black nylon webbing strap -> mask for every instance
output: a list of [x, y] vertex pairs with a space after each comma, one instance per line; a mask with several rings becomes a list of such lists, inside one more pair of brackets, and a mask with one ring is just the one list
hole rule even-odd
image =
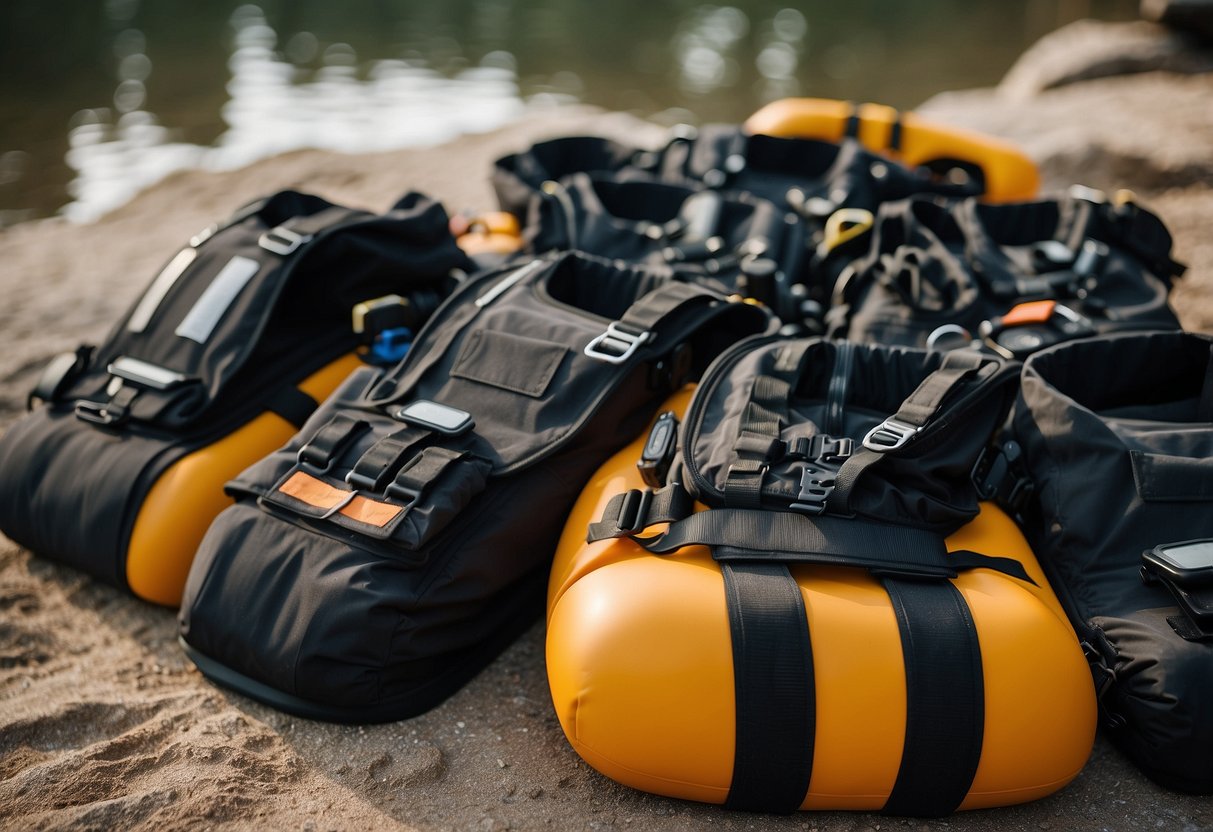
[[666, 532], [633, 540], [654, 554], [668, 554], [690, 544], [711, 546], [714, 558], [723, 562], [768, 561], [860, 567], [879, 573], [938, 578], [955, 577], [959, 569], [988, 568], [1033, 584], [1020, 561], [968, 552], [948, 554], [942, 537], [934, 532], [908, 527], [821, 515], [811, 517], [797, 513], [725, 508], [695, 513], [683, 519], [671, 522]]
[[903, 124], [900, 112], [897, 112], [891, 125], [887, 148], [896, 152], [901, 150], [903, 135]]
[[[693, 500], [681, 485], [673, 484], [655, 492], [632, 490], [615, 495], [608, 503], [600, 520], [590, 525], [586, 542], [629, 536], [650, 552], [665, 555], [690, 544], [711, 546], [718, 561], [779, 561], [853, 566], [887, 572], [935, 577], [954, 577], [958, 571], [985, 567], [1035, 585], [1020, 561], [963, 550], [948, 553], [942, 537], [934, 532], [909, 527], [824, 515], [810, 517], [792, 512], [721, 508], [695, 513]], [[637, 537], [647, 526], [669, 522], [667, 531], [645, 538]]]
[[429, 485], [437, 481], [448, 468], [466, 456], [466, 452], [453, 450], [446, 448], [433, 446], [426, 448], [401, 468], [387, 489], [387, 495], [412, 500], [419, 498]]
[[278, 415], [297, 428], [302, 428], [308, 419], [318, 406], [318, 402], [308, 394], [292, 385], [285, 385], [272, 392], [266, 402], [266, 409]]
[[631, 490], [617, 494], [608, 502], [601, 519], [588, 527], [587, 542], [592, 543], [601, 540], [626, 536], [630, 533], [640, 531], [650, 525], [680, 520], [690, 515], [694, 508], [694, 501], [682, 486], [676, 483], [658, 490], [646, 492]]
[[421, 443], [431, 436], [431, 432], [420, 428], [407, 427], [381, 438], [362, 454], [347, 477], [349, 484], [360, 490], [380, 491], [409, 458], [408, 454]]
[[927, 376], [898, 409], [895, 418], [918, 427], [924, 426], [939, 410], [949, 393], [976, 372], [988, 358], [976, 350], [954, 350], [947, 353], [939, 369]]
[[724, 300], [720, 295], [694, 284], [674, 281], [667, 283], [645, 294], [630, 306], [618, 323], [629, 331], [644, 332], [652, 330], [664, 319], [676, 311], [688, 305]]
[[857, 105], [852, 102], [847, 102], [850, 109], [850, 112], [844, 126], [844, 137], [857, 139], [860, 131], [861, 121]]
[[733, 774], [725, 806], [734, 809], [776, 812], [794, 812], [806, 798], [812, 769], [816, 715], [813, 663], [805, 608], [800, 589], [784, 565], [776, 564], [722, 564], [732, 644], [736, 706], [736, 737]]
[[333, 205], [310, 215], [293, 217], [280, 224], [277, 228], [284, 228], [301, 236], [313, 236], [328, 228], [355, 218], [370, 218], [373, 214], [341, 206]]
[[984, 728], [984, 686], [981, 650], [971, 613], [962, 595], [949, 581], [930, 582], [887, 579], [883, 582], [893, 605], [901, 637], [907, 682], [907, 728], [901, 763], [895, 784], [882, 812], [891, 815], [937, 817], [953, 813], [969, 791], [980, 760]]
[[[954, 389], [978, 374], [989, 357], [974, 350], [955, 350], [947, 352], [940, 367], [925, 378], [890, 418], [916, 428], [923, 428], [942, 408], [945, 401]], [[848, 514], [851, 491], [864, 471], [883, 457], [883, 453], [862, 447], [844, 462], [835, 479], [835, 488], [828, 498], [828, 511], [842, 515]]]
[[755, 377], [751, 385], [750, 397], [742, 413], [739, 434], [733, 449], [737, 460], [729, 467], [723, 489], [726, 505], [746, 508], [760, 508], [763, 479], [768, 466], [777, 449], [788, 406], [791, 387], [787, 381], [771, 376], [762, 374]]
[[361, 433], [369, 427], [369, 423], [364, 420], [354, 418], [346, 414], [338, 413], [319, 429], [298, 452], [298, 458], [301, 463], [305, 463], [323, 471], [328, 469], [335, 458]]

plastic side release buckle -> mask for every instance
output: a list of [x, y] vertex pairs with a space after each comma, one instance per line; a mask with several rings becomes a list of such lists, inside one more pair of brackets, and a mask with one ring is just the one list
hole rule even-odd
[[1000, 446], [988, 445], [981, 451], [972, 470], [972, 480], [980, 500], [994, 500], [1005, 510], [1013, 516], [1019, 516], [1036, 486], [1024, 475], [1020, 461], [1022, 457], [1022, 449], [1016, 441], [1007, 441]]
[[827, 469], [823, 469], [807, 464], [802, 471], [799, 489], [795, 502], [790, 505], [791, 509], [805, 512], [816, 515], [824, 513], [829, 498], [834, 490], [836, 482], [836, 472]]
[[609, 323], [606, 331], [594, 337], [583, 350], [584, 355], [593, 359], [616, 365], [624, 363], [631, 358], [641, 346], [652, 341], [656, 334], [650, 330], [635, 334], [623, 329], [619, 321]]
[[282, 256], [287, 256], [293, 253], [302, 246], [313, 239], [313, 234], [300, 234], [284, 226], [278, 226], [263, 233], [257, 241], [260, 247], [272, 253]]
[[897, 419], [896, 417], [889, 417], [873, 428], [864, 436], [862, 443], [864, 447], [878, 453], [883, 453], [900, 449], [922, 430], [922, 428]]

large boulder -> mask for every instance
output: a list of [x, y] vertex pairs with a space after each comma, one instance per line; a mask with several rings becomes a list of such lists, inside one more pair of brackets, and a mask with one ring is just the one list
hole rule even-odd
[[997, 89], [1006, 100], [1021, 101], [1032, 97], [1043, 91], [1087, 80], [1156, 71], [1186, 74], [1203, 73], [1213, 70], [1213, 50], [1188, 34], [1146, 21], [1119, 23], [1091, 20], [1079, 20], [1044, 36], [1024, 53], [1008, 72]]
[[1213, 42], [1213, 0], [1142, 0], [1140, 8], [1142, 16], [1148, 20], [1158, 22], [1178, 30], [1190, 32], [1207, 41]]

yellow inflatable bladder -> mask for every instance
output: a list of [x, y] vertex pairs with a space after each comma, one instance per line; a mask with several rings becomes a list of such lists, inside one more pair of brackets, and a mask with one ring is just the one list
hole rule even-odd
[[[131, 590], [142, 599], [176, 608], [180, 604], [185, 584], [196, 550], [213, 519], [233, 501], [224, 492], [224, 484], [249, 466], [286, 443], [298, 429], [281, 416], [267, 411], [211, 444], [177, 460], [160, 475], [141, 504], [132, 529], [126, 560], [126, 579]], [[347, 354], [303, 380], [297, 388], [318, 402], [324, 400], [352, 371], [364, 365], [356, 354]]]
[[1012, 143], [977, 132], [935, 122], [911, 112], [901, 112], [889, 106], [867, 103], [856, 106], [852, 102], [815, 98], [789, 98], [772, 102], [754, 113], [745, 123], [746, 132], [787, 138], [806, 138], [839, 142], [845, 135], [852, 135], [867, 148], [910, 166], [947, 167], [947, 162], [960, 162], [980, 169], [984, 185], [984, 198], [991, 202], [1015, 202], [1035, 198], [1039, 188], [1039, 176], [1035, 163]]
[[[732, 643], [721, 570], [705, 547], [688, 547], [666, 556], [653, 555], [627, 538], [585, 543], [587, 526], [600, 517], [612, 495], [645, 486], [636, 467], [646, 437], [641, 437], [605, 464], [586, 487], [569, 519], [553, 565], [548, 595], [547, 666], [553, 701], [566, 736], [581, 757], [610, 779], [651, 793], [723, 804], [730, 790], [736, 737]], [[966, 549], [1019, 560], [1036, 585], [988, 569], [963, 570], [953, 582], [971, 608], [980, 643], [984, 678], [984, 732], [977, 772], [960, 810], [1002, 806], [1041, 798], [1061, 788], [1079, 773], [1092, 747], [1097, 715], [1092, 680], [1079, 643], [1029, 547], [1012, 521], [993, 504], [983, 504], [979, 517], [946, 540], [950, 551]], [[807, 612], [815, 680], [816, 726], [811, 779], [801, 809], [881, 810], [898, 776], [906, 729], [906, 679], [898, 628], [888, 594], [866, 570], [841, 567], [792, 566]], [[688, 387], [665, 404], [681, 416], [692, 394]]]

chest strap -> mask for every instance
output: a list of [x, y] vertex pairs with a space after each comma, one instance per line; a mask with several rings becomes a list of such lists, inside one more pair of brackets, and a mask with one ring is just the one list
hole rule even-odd
[[[960, 570], [987, 568], [1035, 584], [1019, 561], [962, 550], [948, 552], [941, 534], [905, 526], [824, 515], [810, 517], [794, 512], [721, 508], [694, 513], [693, 501], [680, 485], [674, 484], [655, 492], [634, 490], [615, 495], [605, 508], [603, 518], [589, 527], [588, 542], [626, 536], [653, 554], [669, 554], [691, 544], [711, 547], [715, 560], [735, 562], [774, 562], [862, 567], [876, 574], [941, 579], [956, 577]], [[668, 522], [668, 529], [648, 537], [637, 536], [649, 526]]]

